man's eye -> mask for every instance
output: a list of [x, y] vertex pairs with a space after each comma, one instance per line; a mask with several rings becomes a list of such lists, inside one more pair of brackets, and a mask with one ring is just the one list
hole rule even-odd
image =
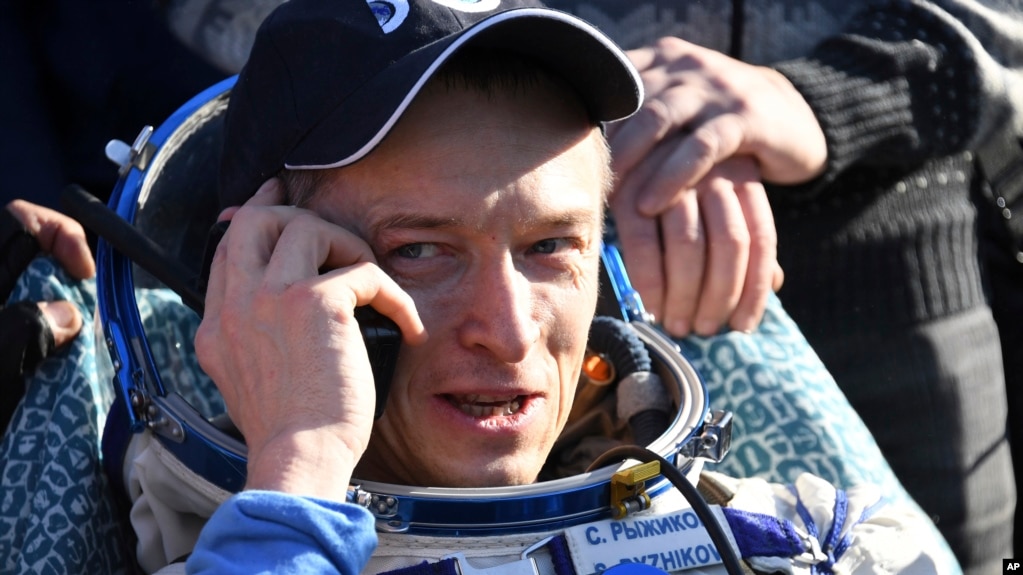
[[569, 240], [562, 238], [550, 238], [534, 243], [531, 249], [534, 253], [545, 254], [553, 254], [570, 246]]
[[427, 243], [417, 243], [415, 244], [408, 244], [400, 247], [394, 252], [400, 257], [414, 259], [433, 256], [437, 254], [437, 248], [435, 245]]

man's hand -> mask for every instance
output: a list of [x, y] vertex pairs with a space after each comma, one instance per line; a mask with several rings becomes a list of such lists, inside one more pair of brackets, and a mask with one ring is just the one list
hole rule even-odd
[[245, 437], [248, 448], [248, 488], [274, 490], [343, 500], [353, 469], [367, 447], [373, 420], [375, 394], [372, 372], [354, 313], [355, 306], [370, 305], [399, 324], [407, 343], [421, 343], [426, 335], [411, 298], [377, 267], [371, 248], [360, 238], [306, 210], [279, 205], [283, 199], [278, 180], [269, 180], [243, 208], [227, 211], [232, 223], [221, 241], [212, 263], [204, 316], [195, 338], [199, 363], [215, 381], [224, 398], [230, 415]]
[[[623, 255], [647, 307], [675, 335], [683, 336], [693, 330], [707, 336], [726, 323], [739, 330], [753, 330], [762, 316], [769, 289], [780, 287], [782, 275], [775, 258], [777, 247], [773, 219], [760, 180], [789, 185], [806, 181], [824, 172], [827, 153], [823, 132], [807, 103], [786, 78], [772, 69], [750, 65], [676, 38], [663, 38], [656, 45], [628, 52], [643, 77], [648, 99], [634, 117], [611, 127], [610, 138], [618, 181], [610, 206], [622, 233]], [[644, 226], [663, 235], [637, 232]]]
[[91, 278], [95, 273], [95, 263], [88, 245], [84, 230], [78, 222], [68, 216], [47, 208], [22, 200], [14, 200], [7, 205], [7, 209], [37, 240], [42, 251], [52, 254], [73, 277], [80, 279]]
[[680, 194], [678, 201], [653, 219], [638, 212], [635, 198], [626, 193], [618, 193], [611, 197], [610, 207], [615, 216], [626, 263], [634, 287], [640, 292], [645, 306], [674, 336], [684, 336], [693, 331], [702, 335], [714, 334], [726, 323], [737, 330], [752, 331], [761, 319], [770, 289], [780, 288], [781, 272], [776, 259], [777, 240], [771, 210], [754, 161], [750, 158], [737, 156], [719, 163], [691, 189]]
[[95, 274], [95, 267], [83, 228], [74, 220], [53, 210], [22, 200], [15, 200], [6, 205], [6, 211], [0, 211], [0, 343], [0, 432], [6, 428], [25, 391], [21, 379], [53, 352], [76, 337], [83, 324], [81, 313], [73, 303], [65, 301], [43, 302], [22, 301], [8, 307], [4, 306], [18, 278], [39, 251], [52, 253], [74, 278], [85, 279]]
[[[65, 301], [39, 302], [31, 309], [27, 306], [0, 311], [0, 332], [9, 334], [4, 339], [6, 347], [3, 357], [15, 358], [10, 365], [6, 358], [0, 368], [0, 381], [19, 377], [33, 368], [53, 350], [62, 346], [76, 337], [82, 326], [81, 313], [73, 303]], [[6, 205], [6, 210], [35, 241], [40, 251], [54, 255], [62, 266], [75, 278], [86, 279], [95, 275], [95, 264], [82, 226], [70, 217], [50, 209], [22, 200], [15, 200]], [[0, 292], [0, 307], [5, 302], [14, 283], [34, 254], [30, 253], [11, 254], [6, 251], [24, 249], [13, 245], [20, 240], [13, 237], [7, 240], [10, 245], [0, 245], [0, 258], [4, 258]]]

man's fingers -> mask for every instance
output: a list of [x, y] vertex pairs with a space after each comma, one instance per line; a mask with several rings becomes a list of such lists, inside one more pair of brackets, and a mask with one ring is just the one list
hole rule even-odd
[[639, 111], [629, 118], [615, 125], [615, 129], [609, 135], [609, 141], [613, 154], [612, 169], [621, 177], [631, 172], [655, 147], [674, 146], [679, 142], [676, 138], [677, 133], [693, 122], [702, 109], [704, 104], [700, 95], [685, 86], [677, 86], [658, 94], [647, 94], [647, 99]]
[[69, 273], [74, 277], [81, 279], [92, 277], [95, 273], [95, 265], [84, 230], [78, 222], [68, 216], [48, 208], [42, 207], [23, 200], [15, 200], [6, 205], [8, 209], [36, 239], [43, 251], [53, 254]]
[[671, 153], [661, 159], [659, 163], [663, 165], [647, 182], [639, 199], [639, 210], [646, 215], [656, 215], [662, 213], [674, 202], [678, 191], [692, 188], [718, 164], [736, 153], [742, 145], [744, 136], [744, 122], [740, 116], [732, 114], [724, 114], [713, 118], [697, 127], [690, 133], [679, 134], [681, 141], [672, 147]]
[[659, 321], [664, 311], [664, 271], [662, 265], [662, 251], [661, 242], [656, 223], [647, 218], [634, 215], [615, 219], [624, 262], [634, 289], [638, 290], [646, 311], [654, 315]]
[[[360, 261], [374, 261], [372, 250], [357, 236], [305, 209], [275, 205], [263, 206], [248, 203], [236, 211], [218, 249], [226, 251], [224, 260], [214, 259], [214, 266], [229, 265], [232, 269], [231, 277], [244, 282], [251, 282], [265, 274], [281, 282], [294, 281], [317, 274], [320, 269], [342, 266]], [[266, 269], [273, 263], [274, 270]]]
[[675, 37], [663, 37], [653, 44], [627, 51], [627, 56], [638, 71], [642, 73], [654, 68], [663, 66], [669, 63], [676, 63], [684, 61], [687, 56], [698, 55], [713, 52], [710, 50]]
[[314, 213], [296, 210], [289, 214], [277, 240], [265, 269], [265, 283], [270, 286], [277, 285], [283, 287], [290, 283], [318, 275], [320, 270], [349, 266], [361, 262], [375, 262], [375, 256], [365, 241], [348, 231], [323, 219]]
[[714, 335], [730, 318], [741, 295], [749, 257], [749, 235], [740, 205], [735, 195], [731, 179], [716, 175], [701, 183], [699, 194], [701, 218], [707, 235], [707, 261], [697, 310], [693, 326], [695, 332], [704, 336]]
[[654, 46], [644, 46], [639, 48], [628, 50], [626, 54], [633, 65], [638, 71], [642, 72], [651, 68], [659, 61], [657, 48]]
[[[271, 285], [278, 290], [287, 285], [319, 274], [320, 269], [342, 266], [358, 261], [372, 261], [372, 252], [363, 242], [338, 226], [332, 225], [309, 211], [297, 208], [270, 204], [261, 206], [257, 198], [233, 212], [231, 222], [219, 244], [211, 264], [205, 304], [206, 315], [217, 316], [224, 306], [234, 302], [247, 302], [253, 292], [265, 285]], [[275, 262], [273, 271], [267, 269]], [[264, 201], [271, 196], [262, 196]]]
[[378, 312], [394, 321], [401, 331], [405, 343], [416, 345], [426, 342], [427, 334], [412, 297], [399, 286], [376, 265], [366, 262], [327, 272], [315, 281], [325, 293], [347, 294], [351, 293], [355, 299], [353, 303], [347, 303], [345, 307], [371, 306]]
[[777, 291], [783, 279], [783, 274], [777, 260], [777, 235], [772, 212], [763, 186], [758, 180], [735, 181], [735, 194], [741, 206], [750, 236], [749, 262], [742, 294], [730, 321], [732, 328], [740, 331], [749, 332], [755, 329], [763, 317], [770, 291]]
[[[283, 184], [279, 178], [271, 178], [264, 183], [250, 199], [246, 201], [244, 205], [249, 206], [268, 206], [283, 205], [285, 198]], [[234, 215], [242, 206], [229, 206], [221, 211], [218, 215], [217, 222], [220, 222], [233, 219]]]
[[663, 298], [664, 280], [662, 264], [662, 248], [661, 239], [656, 220], [640, 215], [636, 209], [635, 190], [633, 186], [626, 185], [616, 191], [609, 199], [609, 206], [614, 218], [616, 231], [622, 251], [622, 256], [633, 286], [641, 296], [645, 309], [659, 319], [663, 311]]
[[251, 198], [245, 202], [245, 206], [275, 206], [284, 204], [285, 200], [285, 195], [283, 183], [279, 178], [271, 178], [262, 184], [255, 194]]
[[[349, 281], [360, 281], [360, 287], [337, 291], [350, 299], [338, 304], [338, 309], [350, 310], [358, 305], [372, 305], [398, 323], [410, 344], [426, 336], [410, 297], [375, 265], [369, 266], [375, 272], [365, 272], [363, 264], [375, 263], [375, 257], [370, 247], [361, 238], [307, 210], [273, 204], [280, 199], [278, 187], [263, 187], [256, 197], [231, 215], [232, 223], [222, 240], [212, 264], [206, 303], [208, 315], [217, 316], [224, 305], [245, 305], [258, 293], [272, 297], [295, 289], [317, 289], [317, 285], [339, 275]], [[371, 273], [372, 281], [363, 279], [366, 273]], [[381, 292], [380, 284], [390, 286]]]
[[95, 264], [82, 227], [75, 222], [73, 227], [65, 228], [69, 223], [63, 222], [52, 232], [52, 236], [48, 238], [46, 232], [49, 228], [44, 228], [39, 237], [41, 248], [53, 254], [56, 258], [73, 277], [80, 279], [90, 278], [95, 275]]
[[635, 115], [617, 124], [609, 139], [609, 144], [612, 150], [612, 170], [621, 177], [630, 174], [641, 161], [670, 134], [675, 130], [670, 117], [671, 110], [658, 99], [647, 100]]
[[625, 206], [619, 207], [619, 197], [629, 199], [628, 209], [636, 213], [638, 217], [644, 218], [651, 222], [659, 215], [668, 209], [668, 204], [661, 211], [653, 213], [642, 210], [642, 201], [649, 195], [652, 185], [664, 189], [659, 193], [670, 199], [669, 204], [678, 201], [682, 195], [693, 188], [679, 187], [671, 188], [671, 183], [688, 179], [687, 175], [680, 177], [679, 171], [688, 168], [670, 162], [676, 153], [677, 148], [684, 139], [683, 134], [676, 134], [654, 148], [628, 172], [618, 174], [619, 180], [612, 199], [612, 208], [624, 212]]
[[780, 263], [776, 261], [775, 264], [771, 287], [774, 292], [778, 292], [782, 288], [784, 284], [785, 275], [784, 270], [780, 264]]
[[[218, 245], [211, 264], [206, 293], [205, 304], [206, 312], [218, 312], [223, 304], [227, 287], [227, 274], [224, 268], [228, 265], [239, 265], [240, 269], [256, 269], [245, 274], [251, 281], [257, 272], [262, 270], [269, 258], [282, 225], [274, 223], [274, 215], [260, 212], [258, 208], [269, 208], [273, 206], [280, 206], [284, 199], [283, 187], [279, 179], [273, 178], [264, 183], [254, 195], [242, 206], [232, 206], [222, 210], [218, 217], [218, 222], [233, 220], [243, 207], [247, 208], [245, 219], [260, 220], [260, 225], [254, 225], [249, 222], [241, 223], [227, 228]], [[278, 216], [288, 214], [289, 209], [282, 206], [277, 210]], [[242, 257], [240, 262], [229, 257], [229, 252]], [[251, 248], [256, 245], [263, 247], [258, 251]]]
[[692, 331], [694, 318], [700, 299], [701, 288], [705, 278], [707, 238], [701, 219], [699, 202], [695, 193], [691, 191], [682, 195], [680, 199], [659, 217], [665, 252], [664, 263], [666, 283], [665, 309], [663, 318], [659, 318], [668, 332], [677, 337], [684, 337]]

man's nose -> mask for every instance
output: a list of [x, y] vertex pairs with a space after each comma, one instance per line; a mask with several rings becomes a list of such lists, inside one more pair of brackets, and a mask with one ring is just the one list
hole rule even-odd
[[510, 255], [484, 264], [465, 285], [466, 293], [466, 314], [459, 330], [459, 337], [463, 346], [470, 348], [484, 348], [502, 362], [515, 363], [525, 360], [533, 346], [540, 338], [541, 332], [534, 286], [528, 277], [518, 271]]

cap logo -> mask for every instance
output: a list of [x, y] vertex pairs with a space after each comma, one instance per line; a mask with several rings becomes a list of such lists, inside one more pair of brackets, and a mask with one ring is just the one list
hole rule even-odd
[[500, 4], [501, 0], [433, 0], [434, 3], [456, 10], [472, 13], [494, 11]]
[[366, 0], [383, 32], [387, 34], [398, 28], [405, 20], [409, 12], [409, 5], [407, 0]]

